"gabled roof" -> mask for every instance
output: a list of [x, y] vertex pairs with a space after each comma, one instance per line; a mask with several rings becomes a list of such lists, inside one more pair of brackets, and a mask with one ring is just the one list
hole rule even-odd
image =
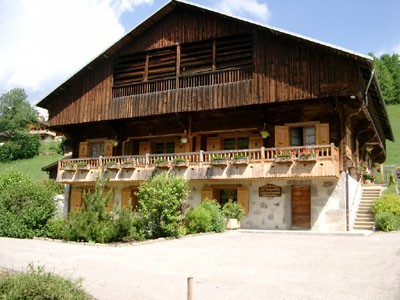
[[[172, 12], [178, 7], [182, 7], [188, 9], [200, 10], [247, 24], [251, 26], [255, 26], [264, 30], [268, 30], [273, 34], [286, 36], [301, 41], [319, 45], [341, 54], [347, 55], [363, 61], [368, 67], [367, 73], [372, 73], [373, 67], [373, 58], [367, 55], [363, 54], [311, 38], [263, 24], [219, 12], [213, 9], [186, 1], [182, 0], [172, 0], [165, 5], [114, 44], [102, 53], [58, 87], [37, 104], [37, 106], [45, 108], [53, 97], [57, 96], [65, 90], [87, 70], [92, 68], [101, 61], [106, 60], [126, 45], [153, 26], [159, 21]], [[393, 140], [393, 135], [384, 105], [381, 102], [379, 106], [381, 121], [387, 119], [384, 125], [386, 133], [386, 138]], [[379, 87], [374, 89], [382, 102], [382, 96]], [[375, 86], [379, 84], [375, 76]], [[366, 77], [370, 74], [364, 75]]]

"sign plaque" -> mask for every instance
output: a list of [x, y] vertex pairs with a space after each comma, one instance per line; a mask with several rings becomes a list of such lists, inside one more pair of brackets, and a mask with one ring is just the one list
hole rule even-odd
[[276, 185], [271, 184], [267, 184], [265, 185], [260, 187], [259, 190], [259, 196], [262, 197], [277, 197], [281, 196], [281, 191], [282, 191], [281, 187]]

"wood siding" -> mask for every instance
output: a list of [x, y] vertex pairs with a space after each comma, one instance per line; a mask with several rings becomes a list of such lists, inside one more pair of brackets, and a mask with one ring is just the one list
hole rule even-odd
[[[202, 111], [267, 103], [353, 94], [361, 90], [362, 79], [359, 73], [359, 62], [355, 59], [328, 48], [310, 42], [275, 34], [271, 31], [260, 27], [214, 14], [178, 7], [173, 11], [111, 56], [103, 59], [94, 67], [82, 69], [70, 82], [63, 91], [50, 96], [46, 105], [49, 110], [49, 122], [51, 126], [58, 126], [91, 122], [113, 120], [181, 112]], [[159, 92], [137, 94], [113, 99], [112, 93], [114, 64], [119, 56], [198, 41], [202, 41], [242, 34], [251, 34], [253, 41], [253, 73], [248, 77], [239, 77], [235, 80], [233, 75], [227, 72], [226, 79], [201, 86], [189, 82], [177, 90], [175, 81], [168, 87]]]

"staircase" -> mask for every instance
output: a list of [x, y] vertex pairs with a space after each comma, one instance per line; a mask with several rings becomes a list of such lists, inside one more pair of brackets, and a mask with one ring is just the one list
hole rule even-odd
[[361, 198], [353, 228], [355, 230], [374, 230], [374, 216], [371, 211], [372, 205], [376, 199], [382, 195], [383, 190], [381, 186], [377, 185], [363, 185], [362, 190]]

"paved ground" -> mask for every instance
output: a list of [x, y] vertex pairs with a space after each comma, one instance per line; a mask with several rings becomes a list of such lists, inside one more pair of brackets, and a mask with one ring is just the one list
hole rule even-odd
[[193, 299], [347, 299], [380, 299], [400, 299], [400, 233], [377, 233], [367, 236], [347, 236], [233, 232], [229, 232], [222, 234], [216, 234], [188, 237], [177, 240], [168, 240], [138, 245], [106, 246], [84, 245], [38, 240], [24, 240], [0, 238], [0, 267], [21, 271], [32, 261], [35, 265], [45, 266], [46, 270], [76, 278], [83, 277], [85, 288], [98, 299], [186, 299], [186, 284], [188, 276], [193, 276]]

